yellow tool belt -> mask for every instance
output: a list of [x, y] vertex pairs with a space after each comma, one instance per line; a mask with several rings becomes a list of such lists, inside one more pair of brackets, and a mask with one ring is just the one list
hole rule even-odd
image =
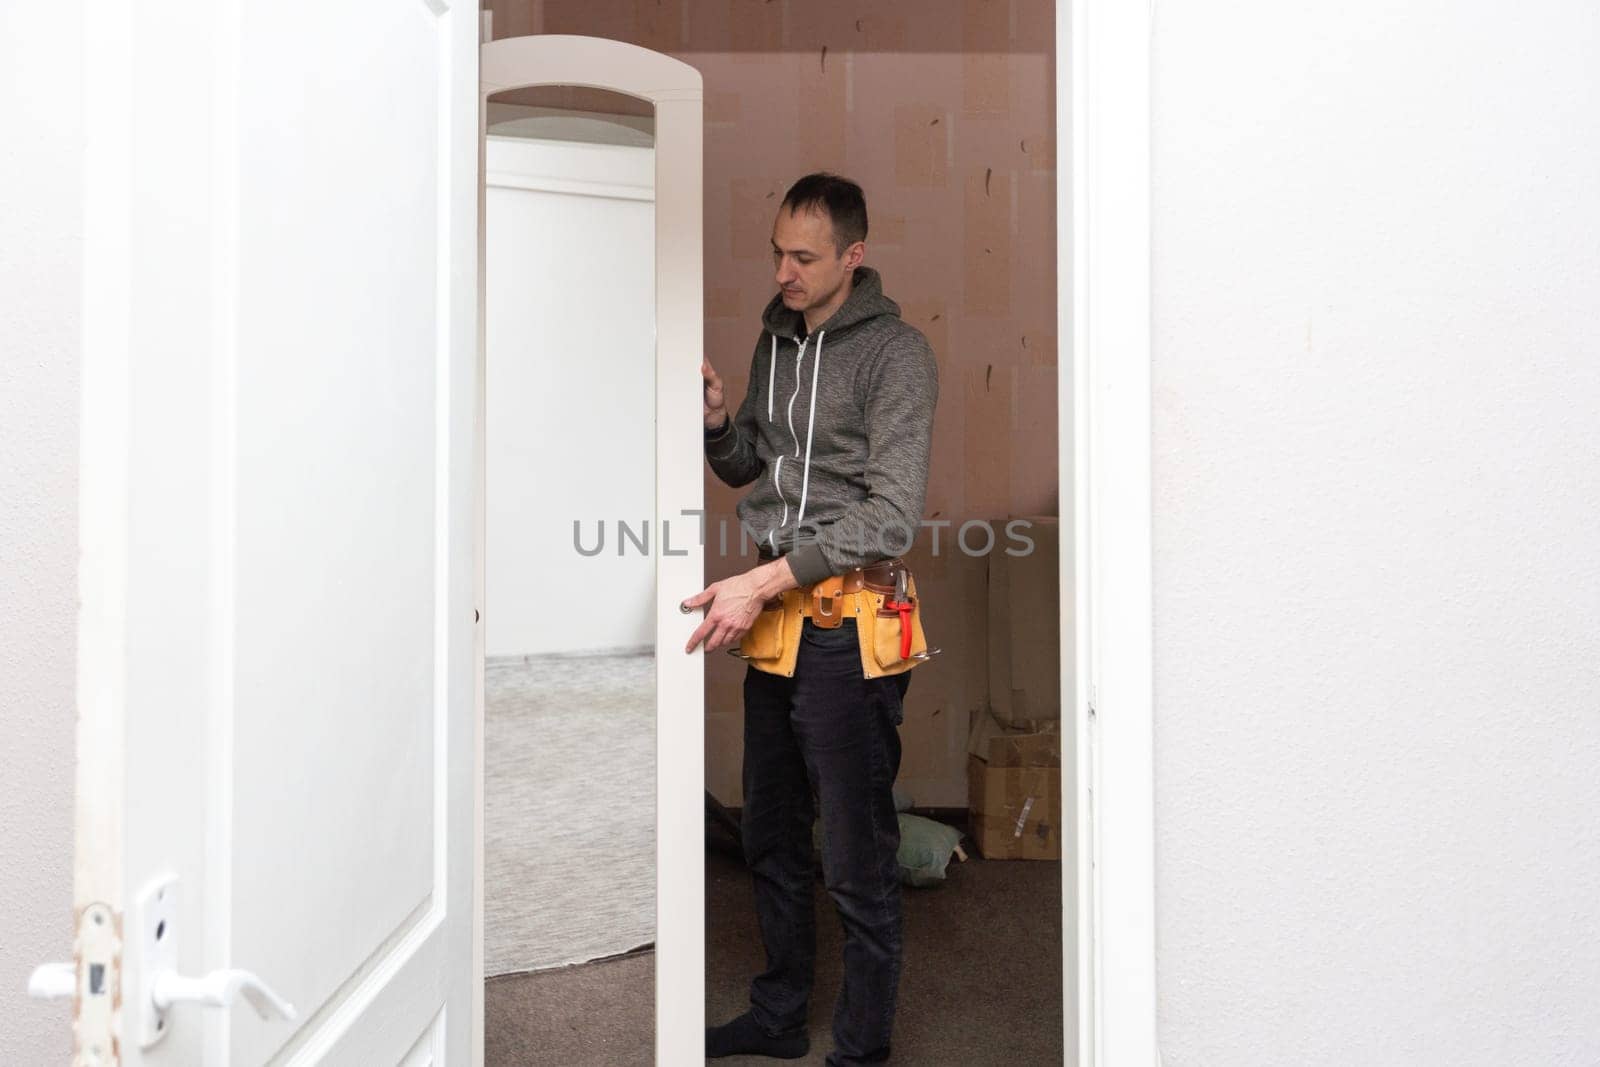
[[[915, 581], [901, 558], [874, 563], [819, 582], [788, 591], [768, 601], [734, 653], [759, 671], [793, 677], [804, 620], [809, 617], [818, 628], [838, 628], [847, 618], [855, 620], [865, 678], [873, 678], [902, 673], [925, 661], [939, 650], [929, 650], [922, 624], [920, 599], [916, 593]], [[896, 584], [903, 572], [907, 599], [912, 604], [908, 620], [911, 628], [910, 655], [902, 657], [902, 613], [887, 605], [895, 602]]]

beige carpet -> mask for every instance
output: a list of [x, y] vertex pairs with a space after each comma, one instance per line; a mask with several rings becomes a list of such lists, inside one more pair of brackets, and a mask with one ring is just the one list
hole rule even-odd
[[558, 967], [623, 953], [654, 942], [655, 660], [647, 655], [493, 657], [486, 662], [485, 903], [485, 965], [488, 976]]

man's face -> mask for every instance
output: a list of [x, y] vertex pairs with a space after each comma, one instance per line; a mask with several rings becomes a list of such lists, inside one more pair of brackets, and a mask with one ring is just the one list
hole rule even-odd
[[801, 312], [826, 306], [839, 292], [862, 257], [864, 246], [860, 241], [848, 247], [842, 255], [836, 250], [832, 223], [824, 208], [814, 206], [795, 212], [786, 207], [779, 208], [772, 236], [775, 276], [785, 307]]

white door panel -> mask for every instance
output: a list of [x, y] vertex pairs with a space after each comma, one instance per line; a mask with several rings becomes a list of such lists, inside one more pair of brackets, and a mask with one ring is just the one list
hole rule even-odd
[[[481, 53], [484, 100], [503, 90], [536, 86], [583, 86], [627, 94], [652, 102], [654, 111], [655, 329], [655, 504], [651, 524], [663, 544], [665, 522], [680, 523], [672, 544], [685, 545], [684, 532], [704, 506], [699, 364], [703, 354], [703, 85], [700, 73], [679, 60], [620, 42], [570, 35], [538, 35], [494, 40]], [[699, 618], [679, 611], [680, 600], [703, 588], [703, 556], [691, 546], [653, 552], [655, 573], [656, 701], [656, 1062], [673, 1065], [701, 1062], [703, 1053], [704, 997], [704, 759], [703, 656], [681, 653]]]
[[441, 2], [245, 4], [190, 1], [125, 10], [91, 2], [87, 97], [91, 100], [86, 250], [78, 909], [106, 903], [121, 924], [120, 995], [135, 1008], [146, 994], [134, 900], [149, 881], [171, 870], [182, 888], [171, 930], [180, 974], [246, 968], [297, 1008], [296, 1021], [263, 1020], [248, 1008], [173, 1004], [161, 1039], [144, 1050], [125, 1007], [122, 1033], [92, 1033], [96, 994], [85, 991], [84, 1042], [117, 1038], [123, 1064], [467, 1063], [473, 1047], [474, 499], [473, 408], [476, 396], [477, 10]]

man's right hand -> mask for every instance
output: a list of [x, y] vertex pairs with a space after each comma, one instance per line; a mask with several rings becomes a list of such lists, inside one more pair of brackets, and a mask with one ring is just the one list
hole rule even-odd
[[720, 429], [728, 418], [722, 381], [707, 359], [703, 357], [702, 365], [704, 426], [707, 431], [715, 431]]

